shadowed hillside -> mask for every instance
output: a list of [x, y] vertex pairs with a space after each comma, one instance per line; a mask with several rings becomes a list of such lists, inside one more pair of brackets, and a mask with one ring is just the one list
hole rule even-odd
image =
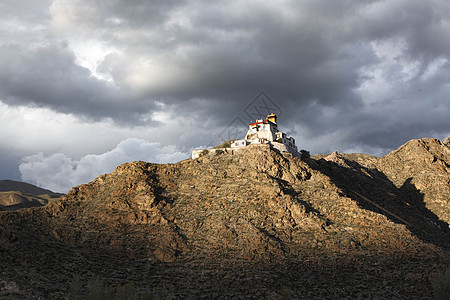
[[15, 191], [19, 191], [23, 193], [31, 194], [37, 196], [47, 194], [53, 196], [61, 196], [64, 194], [55, 193], [51, 191], [46, 189], [40, 188], [34, 185], [28, 183], [10, 180], [0, 180], [0, 192]]
[[0, 240], [1, 258], [0, 288], [3, 294], [22, 297], [52, 297], [69, 295], [74, 274], [79, 274], [85, 287], [93, 278], [101, 278], [111, 286], [133, 283], [139, 296], [149, 293], [158, 298], [230, 298], [279, 299], [286, 297], [307, 299], [316, 298], [351, 298], [428, 299], [432, 297], [430, 280], [434, 273], [445, 268], [449, 263], [448, 205], [441, 205], [448, 197], [449, 164], [448, 147], [436, 140], [424, 139], [410, 142], [383, 158], [353, 156], [353, 160], [338, 153], [319, 159], [299, 159], [289, 154], [283, 154], [265, 145], [250, 146], [235, 154], [221, 153], [183, 161], [176, 164], [156, 164], [136, 162], [121, 165], [113, 173], [100, 176], [91, 183], [74, 188], [59, 200], [32, 210], [0, 213]]
[[27, 183], [10, 180], [0, 180], [0, 210], [15, 210], [23, 208], [42, 206], [46, 204], [50, 201], [58, 198], [64, 194], [55, 193], [49, 190], [40, 188], [36, 186]]

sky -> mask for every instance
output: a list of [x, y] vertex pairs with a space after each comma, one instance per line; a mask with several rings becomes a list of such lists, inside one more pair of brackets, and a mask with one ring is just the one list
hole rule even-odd
[[237, 1], [51, 0], [0, 0], [0, 179], [22, 180], [57, 192], [66, 192], [73, 186], [85, 183], [127, 161], [140, 160], [158, 163], [176, 162], [189, 157], [192, 149], [217, 145], [221, 139], [243, 138], [249, 122], [270, 112], [278, 113], [280, 129], [295, 138], [297, 146], [312, 153], [359, 152], [380, 156], [388, 153], [411, 139], [430, 137], [442, 140], [450, 134], [450, 2], [445, 0], [361, 0]]

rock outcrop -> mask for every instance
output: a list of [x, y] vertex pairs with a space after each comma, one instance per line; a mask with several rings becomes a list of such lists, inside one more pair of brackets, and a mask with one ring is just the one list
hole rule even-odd
[[450, 147], [450, 136], [448, 136], [448, 137], [444, 139], [443, 144], [449, 147]]
[[438, 140], [423, 139], [411, 141], [383, 158], [335, 153], [323, 159], [302, 159], [271, 149], [269, 145], [254, 145], [233, 154], [223, 153], [207, 155], [173, 164], [156, 164], [137, 162], [123, 164], [110, 174], [102, 175], [90, 183], [73, 188], [68, 194], [44, 207], [24, 211], [0, 213], [0, 247], [1, 255], [0, 287], [5, 295], [29, 298], [67, 296], [69, 283], [74, 274], [82, 274], [85, 283], [95, 276], [103, 277], [111, 286], [133, 281], [140, 291], [148, 291], [158, 298], [279, 298], [286, 295], [299, 298], [431, 298], [430, 281], [434, 272], [441, 270], [450, 262], [450, 238], [448, 234], [450, 149]]
[[424, 139], [410, 141], [398, 149], [379, 159], [376, 166], [397, 188], [404, 189], [403, 197], [408, 197], [410, 202], [415, 200], [416, 204], [421, 203], [441, 220], [450, 225], [450, 149], [437, 139], [426, 138]]

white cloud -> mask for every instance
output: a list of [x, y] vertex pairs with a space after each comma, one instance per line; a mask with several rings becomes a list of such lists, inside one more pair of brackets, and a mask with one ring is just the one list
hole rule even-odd
[[421, 75], [420, 79], [424, 81], [427, 80], [431, 79], [434, 76], [439, 73], [440, 69], [445, 66], [448, 62], [449, 61], [445, 58], [441, 57], [434, 59], [427, 67], [423, 74]]
[[114, 123], [110, 118], [90, 122], [75, 114], [66, 114], [54, 111], [48, 108], [42, 108], [34, 106], [11, 106], [0, 101], [0, 120], [1, 128], [0, 133], [1, 147], [19, 158], [39, 152], [47, 154], [60, 152], [77, 159], [90, 153], [101, 154], [115, 147], [119, 142], [129, 138], [136, 138], [156, 142], [160, 142], [162, 146], [176, 144], [189, 149], [204, 143], [204, 139], [211, 139], [211, 135], [207, 132], [212, 128], [211, 124], [202, 125], [205, 119], [195, 120], [184, 115], [176, 115], [163, 105], [159, 105], [160, 110], [154, 113], [146, 115], [142, 125], [136, 126], [125, 126]]
[[176, 162], [189, 157], [188, 153], [182, 152], [175, 146], [171, 145], [167, 146], [162, 146], [158, 143], [150, 143], [141, 139], [131, 138], [121, 142], [112, 150], [99, 155], [91, 154], [84, 156], [78, 160], [69, 157], [61, 153], [53, 154], [49, 156], [39, 153], [25, 157], [19, 168], [21, 174], [22, 180], [58, 192], [67, 192], [71, 187], [91, 181], [96, 177], [102, 174], [111, 172], [121, 163], [141, 160], [156, 163], [161, 163]]

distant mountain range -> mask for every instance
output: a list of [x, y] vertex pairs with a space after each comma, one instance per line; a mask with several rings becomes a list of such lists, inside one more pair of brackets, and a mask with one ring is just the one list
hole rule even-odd
[[48, 203], [49, 201], [54, 200], [62, 196], [63, 194], [53, 192], [49, 190], [40, 188], [28, 183], [10, 180], [0, 180], [0, 210], [16, 210], [16, 209], [33, 207], [42, 206]]
[[450, 265], [450, 145], [435, 139], [425, 138], [411, 141], [383, 157], [337, 153], [300, 158], [280, 152], [266, 144], [249, 146], [236, 153], [219, 152], [171, 164], [133, 162], [120, 165], [110, 174], [100, 176], [90, 183], [74, 187], [68, 194], [41, 207], [0, 212], [0, 295], [23, 299], [90, 298], [90, 289], [101, 281], [118, 291], [128, 286], [128, 297], [142, 298], [149, 294], [157, 299], [431, 299], [433, 295], [431, 280]]

